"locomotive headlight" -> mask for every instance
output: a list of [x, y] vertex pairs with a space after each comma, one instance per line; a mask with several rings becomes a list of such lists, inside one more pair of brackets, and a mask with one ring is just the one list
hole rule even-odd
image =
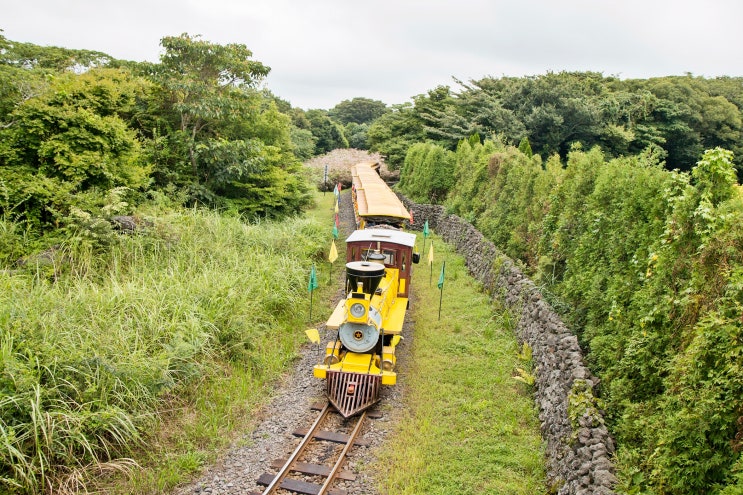
[[366, 311], [364, 305], [360, 303], [353, 303], [350, 308], [350, 312], [353, 317], [358, 318], [362, 317]]

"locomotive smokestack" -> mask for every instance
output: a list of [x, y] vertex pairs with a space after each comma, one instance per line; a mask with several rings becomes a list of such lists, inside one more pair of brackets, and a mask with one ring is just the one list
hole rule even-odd
[[346, 264], [347, 286], [356, 289], [361, 285], [361, 292], [368, 294], [374, 294], [385, 273], [385, 266], [376, 262], [369, 262], [355, 261]]

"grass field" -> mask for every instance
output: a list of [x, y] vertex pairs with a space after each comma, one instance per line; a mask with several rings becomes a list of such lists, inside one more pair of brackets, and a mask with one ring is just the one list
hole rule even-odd
[[[332, 194], [316, 194], [317, 206], [302, 219], [251, 226], [215, 213], [195, 211], [170, 213], [159, 218], [148, 234], [122, 238], [104, 254], [65, 251], [62, 268], [52, 281], [49, 266], [27, 269], [24, 275], [0, 273], [0, 323], [4, 329], [0, 349], [3, 369], [0, 433], [1, 487], [13, 493], [74, 492], [84, 486], [110, 494], [148, 494], [165, 492], [198, 472], [243, 431], [249, 430], [253, 411], [261, 405], [271, 384], [290, 365], [305, 334], [295, 330], [306, 326], [308, 264], [315, 260], [321, 281], [312, 320], [324, 321], [334, 287], [321, 282], [327, 275], [324, 258], [332, 224]], [[511, 377], [529, 364], [520, 362], [508, 312], [494, 306], [467, 274], [462, 260], [437, 239], [433, 277], [424, 258], [413, 275], [416, 300], [409, 316], [416, 321], [411, 367], [406, 373], [408, 411], [385, 449], [383, 494], [543, 494], [543, 467], [538, 425], [527, 386]], [[439, 291], [437, 283], [443, 259], [447, 261], [442, 312], [438, 320]], [[90, 485], [91, 477], [103, 484]]]
[[[161, 493], [196, 472], [250, 423], [251, 411], [264, 400], [266, 389], [291, 363], [306, 336], [299, 330], [307, 325], [307, 278], [313, 258], [320, 261], [328, 234], [323, 223], [313, 218], [292, 219], [279, 223], [248, 224], [210, 211], [188, 210], [150, 214], [154, 224], [139, 235], [120, 236], [102, 252], [62, 245], [51, 264], [28, 264], [22, 272], [0, 271], [0, 488], [0, 493], [72, 493], [92, 487], [90, 480], [106, 480], [105, 492], [133, 494]], [[330, 299], [316, 294], [314, 316], [318, 321], [330, 311], [322, 306]], [[324, 211], [330, 224], [332, 194]], [[130, 477], [108, 476], [122, 471]]]
[[[408, 412], [385, 449], [387, 453], [374, 468], [386, 472], [380, 491], [390, 495], [479, 494], [520, 495], [545, 493], [543, 454], [538, 419], [533, 400], [525, 384], [513, 378], [518, 368], [528, 368], [529, 364], [519, 358], [519, 350], [512, 328], [515, 321], [507, 311], [493, 304], [477, 283], [468, 275], [462, 259], [434, 237], [435, 251], [433, 271], [427, 263], [427, 252], [413, 274], [415, 303], [409, 315], [415, 320], [411, 367], [402, 385], [407, 387]], [[437, 285], [444, 259], [446, 266], [442, 297]], [[439, 300], [442, 300], [440, 321], [438, 314]]]

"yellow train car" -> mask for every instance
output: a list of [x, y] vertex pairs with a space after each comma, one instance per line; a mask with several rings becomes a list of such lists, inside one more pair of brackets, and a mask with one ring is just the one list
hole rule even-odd
[[352, 177], [352, 194], [357, 228], [362, 229], [379, 225], [388, 225], [401, 229], [406, 221], [410, 219], [410, 214], [396, 195], [381, 178], [378, 172], [378, 164], [374, 162], [362, 162], [352, 167], [351, 171]]

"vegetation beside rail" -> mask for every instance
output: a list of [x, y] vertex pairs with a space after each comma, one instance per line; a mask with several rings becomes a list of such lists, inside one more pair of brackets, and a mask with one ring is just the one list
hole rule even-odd
[[[535, 406], [527, 385], [513, 376], [529, 379], [529, 363], [519, 349], [513, 330], [514, 322], [507, 310], [492, 303], [489, 297], [468, 274], [463, 259], [436, 237], [433, 278], [425, 259], [414, 270], [413, 288], [415, 297], [408, 317], [414, 321], [412, 353], [408, 369], [401, 371], [400, 386], [406, 387], [406, 402], [409, 408], [388, 443], [376, 468], [385, 473], [381, 478], [381, 493], [401, 495], [434, 494], [542, 494], [545, 490], [544, 456]], [[437, 286], [442, 260], [446, 260], [446, 267], [441, 320], [438, 319], [439, 290]]]
[[94, 251], [84, 242], [64, 244], [43, 258], [29, 258], [23, 269], [0, 271], [0, 325], [4, 330], [0, 347], [2, 400], [0, 407], [0, 486], [2, 493], [74, 492], [95, 476], [118, 470], [131, 471], [134, 461], [155, 467], [138, 472], [124, 493], [159, 493], [202, 465], [219, 442], [225, 443], [234, 424], [246, 420], [244, 411], [262, 398], [264, 386], [290, 362], [304, 335], [296, 330], [306, 325], [308, 262], [325, 248], [327, 233], [314, 218], [250, 224], [212, 212], [185, 209], [151, 217], [152, 224], [135, 234], [114, 236], [106, 250]]
[[[586, 152], [576, 145], [564, 166], [556, 155], [545, 161], [526, 150], [476, 138], [462, 141], [455, 153], [429, 142], [413, 146], [407, 156], [399, 187], [418, 202], [437, 196], [453, 212], [469, 220], [510, 257], [524, 261], [536, 281], [578, 334], [591, 368], [602, 379], [600, 390], [610, 429], [618, 443], [617, 464], [621, 480], [619, 493], [688, 495], [702, 493], [733, 495], [743, 491], [743, 365], [743, 206], [731, 152], [717, 147], [704, 153], [691, 172], [667, 171], [660, 151], [651, 147], [639, 155], [608, 160], [598, 147]], [[426, 190], [426, 184], [439, 185], [442, 190]]]

